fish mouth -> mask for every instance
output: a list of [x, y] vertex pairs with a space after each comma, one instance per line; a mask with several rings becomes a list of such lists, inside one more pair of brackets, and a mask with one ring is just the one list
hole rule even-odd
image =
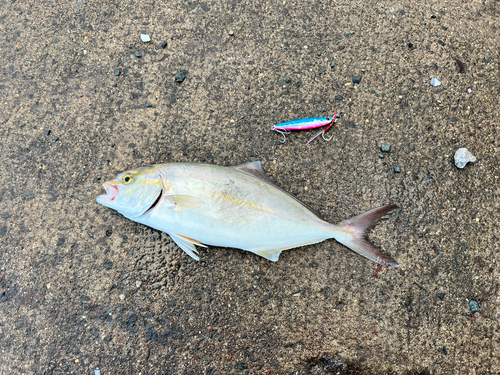
[[118, 185], [107, 182], [102, 185], [106, 192], [106, 194], [98, 196], [97, 199], [98, 203], [105, 204], [105, 202], [111, 202], [115, 199], [119, 192], [119, 190]]
[[153, 210], [153, 209], [159, 202], [162, 196], [163, 190], [164, 189], [160, 189], [159, 195], [158, 196], [151, 206], [142, 214], [144, 215], [149, 212]]
[[119, 192], [118, 186], [117, 185], [106, 182], [103, 186], [106, 191], [106, 194], [109, 200], [112, 201], [115, 199]]

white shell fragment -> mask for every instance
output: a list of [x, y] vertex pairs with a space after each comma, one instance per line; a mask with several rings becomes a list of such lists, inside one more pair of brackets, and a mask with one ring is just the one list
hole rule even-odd
[[149, 42], [150, 40], [150, 39], [149, 35], [145, 34], [141, 34], [140, 37], [143, 43], [144, 42]]
[[476, 161], [476, 157], [472, 155], [468, 149], [466, 148], [459, 148], [456, 152], [454, 156], [455, 165], [459, 168], [464, 168], [468, 162], [474, 162]]
[[442, 85], [441, 84], [441, 82], [436, 78], [432, 78], [431, 81], [431, 85], [435, 87], [438, 86]]

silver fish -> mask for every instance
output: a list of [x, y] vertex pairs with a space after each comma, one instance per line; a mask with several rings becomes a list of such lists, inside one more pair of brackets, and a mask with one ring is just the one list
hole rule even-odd
[[325, 222], [317, 212], [270, 181], [261, 168], [260, 162], [256, 162], [230, 167], [205, 164], [183, 163], [171, 163], [140, 168], [118, 174], [114, 179], [103, 184], [106, 194], [97, 197], [97, 202], [119, 212], [127, 218], [167, 233], [179, 247], [195, 260], [199, 260], [197, 246], [212, 246], [236, 248], [252, 252], [272, 261], [277, 261], [281, 252], [288, 249], [313, 244], [332, 238], [368, 259], [385, 266], [398, 267], [397, 263], [365, 238], [365, 231], [397, 206], [390, 205], [377, 208], [335, 225]]

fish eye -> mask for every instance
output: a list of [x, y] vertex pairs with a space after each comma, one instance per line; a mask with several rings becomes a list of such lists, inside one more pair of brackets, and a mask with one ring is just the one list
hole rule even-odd
[[129, 184], [133, 182], [133, 176], [129, 174], [128, 174], [124, 176], [123, 179], [122, 178], [124, 184]]

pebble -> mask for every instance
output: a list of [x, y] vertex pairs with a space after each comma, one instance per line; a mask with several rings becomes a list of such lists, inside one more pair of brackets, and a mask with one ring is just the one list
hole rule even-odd
[[409, 49], [412, 49], [414, 47], [413, 43], [409, 42], [407, 45]]
[[235, 31], [231, 30], [228, 32], [230, 36], [234, 36], [234, 32]]
[[288, 76], [285, 80], [285, 83], [287, 83], [291, 82], [291, 78], [289, 77]]
[[441, 82], [436, 78], [432, 78], [431, 81], [431, 85], [435, 87], [438, 86], [442, 85], [441, 84]]
[[379, 156], [379, 158], [383, 158], [382, 159], [386, 156], [384, 154], [380, 153]]
[[117, 83], [115, 83], [114, 82], [113, 87], [117, 87]]
[[47, 130], [45, 134], [47, 135], [45, 136], [49, 136], [51, 134], [51, 130]]
[[359, 84], [362, 78], [362, 76], [355, 76], [352, 78], [352, 82], [355, 84]]
[[139, 51], [135, 51], [134, 53], [135, 57], [140, 58], [142, 57], [142, 53]]
[[389, 152], [390, 150], [390, 146], [391, 148], [390, 144], [381, 144], [380, 148], [381, 150], [381, 151], [385, 152]]
[[472, 93], [472, 91], [469, 87], [467, 91], [468, 93]]
[[240, 370], [248, 369], [248, 365], [247, 365], [244, 363], [239, 363], [237, 366], [239, 371]]
[[148, 34], [140, 34], [140, 39], [141, 37], [142, 42], [150, 42], [150, 38]]
[[401, 170], [399, 166], [393, 166], [393, 169], [394, 173], [400, 173], [401, 171]]
[[468, 300], [468, 306], [471, 312], [474, 313], [478, 311], [479, 311], [479, 307], [478, 303], [474, 300]]
[[59, 137], [58, 136], [54, 136], [54, 139], [53, 137], [54, 141], [58, 141]]
[[467, 148], [459, 148], [456, 152], [454, 156], [455, 165], [459, 168], [464, 168], [468, 162], [474, 162], [477, 160], [475, 156], [473, 156]]
[[164, 49], [167, 47], [167, 42], [166, 41], [161, 44], [161, 48]]
[[101, 375], [101, 373], [99, 369], [95, 369], [97, 370], [94, 370], [94, 375]]
[[445, 297], [445, 293], [438, 293], [437, 296], [437, 298], [441, 300], [442, 301], [443, 301]]
[[148, 102], [147, 102], [145, 106], [149, 108], [152, 107], [152, 104]]
[[114, 73], [116, 77], [117, 76], [118, 77], [121, 73], [122, 72], [118, 69], [115, 69]]
[[335, 62], [331, 62], [330, 67], [333, 68], [337, 65], [336, 64]]
[[183, 82], [186, 77], [186, 73], [184, 71], [180, 71], [182, 72], [177, 73], [174, 78], [175, 78], [175, 81], [179, 83]]
[[136, 281], [136, 283], [135, 283], [137, 288], [139, 288], [142, 284], [142, 282], [140, 281]]

